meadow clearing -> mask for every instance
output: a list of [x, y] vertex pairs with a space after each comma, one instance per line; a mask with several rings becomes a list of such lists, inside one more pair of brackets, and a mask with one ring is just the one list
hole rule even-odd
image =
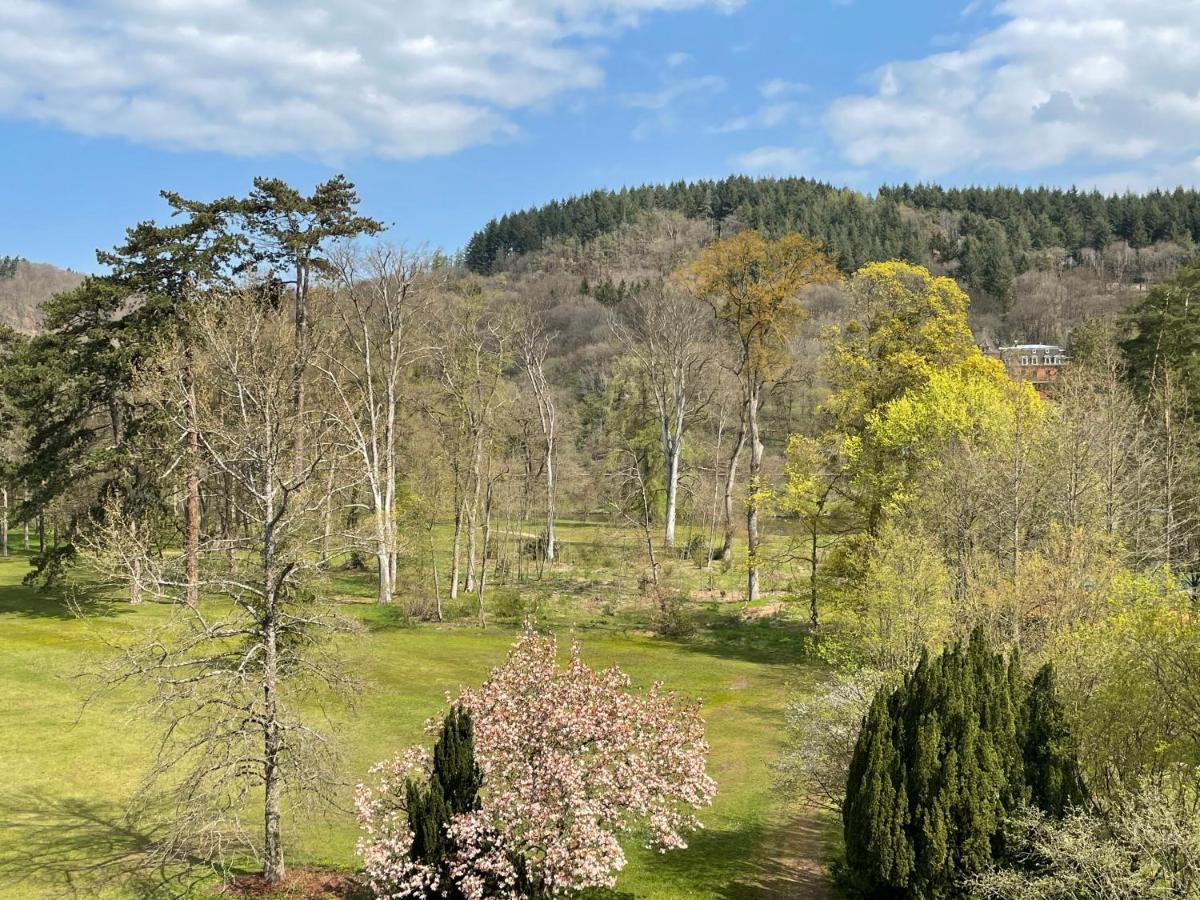
[[[397, 606], [378, 606], [370, 573], [334, 569], [321, 587], [364, 627], [361, 634], [342, 641], [343, 658], [364, 684], [353, 708], [331, 710], [329, 728], [341, 752], [344, 808], [319, 814], [291, 812], [288, 865], [354, 871], [358, 829], [350, 808], [353, 784], [365, 777], [370, 764], [424, 739], [423, 726], [461, 686], [479, 684], [502, 659], [526, 617], [557, 633], [562, 652], [577, 638], [590, 665], [618, 664], [640, 688], [657, 680], [687, 698], [701, 698], [711, 750], [709, 769], [720, 789], [689, 849], [660, 855], [633, 846], [615, 891], [601, 896], [675, 898], [822, 897], [826, 890], [820, 862], [836, 823], [775, 789], [770, 766], [779, 754], [783, 711], [788, 699], [822, 677], [803, 623], [805, 610], [785, 605], [747, 612], [737, 597], [738, 572], [709, 572], [684, 560], [671, 562], [673, 583], [684, 585], [690, 633], [667, 639], [651, 628], [653, 606], [638, 595], [635, 567], [625, 564], [618, 544], [610, 559], [589, 549], [614, 540], [612, 528], [577, 524], [563, 527], [564, 560], [539, 578], [494, 588], [487, 627], [479, 627], [469, 595], [447, 606], [447, 622], [416, 621]], [[92, 684], [84, 674], [111, 652], [106, 646], [170, 613], [165, 607], [148, 603], [135, 606], [77, 580], [69, 586], [43, 590], [20, 583], [29, 565], [24, 553], [0, 561], [0, 818], [5, 836], [0, 851], [0, 897], [135, 896], [165, 889], [205, 896], [217, 882], [206, 873], [138, 871], [138, 854], [152, 838], [124, 810], [151, 758], [155, 728], [131, 707], [139, 692], [135, 686], [84, 705]]]

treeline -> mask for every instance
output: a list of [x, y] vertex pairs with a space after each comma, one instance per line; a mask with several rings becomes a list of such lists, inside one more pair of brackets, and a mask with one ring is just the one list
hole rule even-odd
[[[1117, 239], [1137, 249], [1168, 241], [1187, 245], [1200, 242], [1200, 192], [1179, 188], [1172, 192], [1114, 195], [1068, 189], [995, 187], [950, 188], [924, 184], [881, 187], [876, 198], [806, 178], [757, 179], [736, 175], [719, 181], [686, 182], [597, 191], [495, 218], [472, 236], [465, 250], [465, 263], [472, 271], [488, 274], [507, 259], [540, 249], [550, 240], [564, 238], [586, 243], [635, 219], [639, 213], [652, 209], [677, 211], [688, 217], [709, 220], [718, 232], [728, 220], [775, 235], [797, 230], [825, 242], [844, 271], [870, 261], [893, 257], [926, 264], [936, 258], [971, 263], [957, 239], [1003, 240], [1018, 272], [1028, 266], [1031, 251], [1060, 248], [1077, 255], [1085, 249], [1102, 250]], [[954, 224], [933, 217], [919, 219], [902, 215], [904, 209], [957, 214]]]
[[897, 259], [924, 265], [936, 273], [951, 275], [971, 294], [973, 323], [988, 339], [1066, 341], [1072, 328], [1091, 315], [1111, 312], [1129, 303], [1130, 295], [1172, 273], [1200, 239], [1200, 193], [1193, 190], [1107, 196], [1075, 189], [945, 188], [934, 185], [883, 187], [874, 197], [805, 178], [759, 179], [737, 176], [717, 181], [686, 182], [597, 191], [502, 216], [472, 235], [462, 258], [469, 270], [484, 275], [511, 268], [519, 258], [557, 244], [588, 245], [654, 210], [672, 212], [706, 223], [714, 237], [751, 227], [773, 237], [797, 231], [822, 243], [843, 273], [849, 274], [867, 262]]
[[774, 237], [795, 231], [823, 241], [843, 271], [850, 271], [870, 260], [897, 258], [924, 263], [931, 255], [932, 230], [903, 216], [899, 204], [805, 178], [763, 179], [734, 176], [718, 181], [677, 182], [667, 185], [648, 185], [616, 191], [602, 190], [506, 215], [492, 221], [472, 236], [465, 249], [464, 262], [469, 269], [480, 274], [492, 273], [510, 259], [542, 248], [546, 243], [560, 238], [585, 243], [634, 221], [648, 210], [667, 210], [710, 222], [717, 235], [734, 227], [754, 228]]
[[1086, 248], [1101, 250], [1114, 240], [1123, 240], [1136, 250], [1158, 242], [1200, 243], [1200, 192], [1178, 188], [1171, 192], [1157, 190], [1147, 194], [1104, 195], [1097, 191], [1040, 187], [1036, 188], [994, 187], [947, 188], [937, 185], [904, 185], [880, 188], [879, 200], [924, 210], [958, 212], [993, 221], [1002, 226], [1007, 238], [1017, 251], [1063, 248], [1076, 253]]

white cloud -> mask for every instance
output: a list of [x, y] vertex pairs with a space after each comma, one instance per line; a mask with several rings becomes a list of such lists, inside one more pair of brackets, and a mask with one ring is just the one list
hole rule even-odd
[[752, 150], [735, 158], [734, 162], [741, 170], [777, 174], [794, 174], [801, 173], [812, 165], [813, 157], [810, 151], [805, 148], [780, 146], [764, 146]]
[[1030, 170], [1067, 164], [1130, 166], [1167, 173], [1191, 171], [1190, 160], [1200, 153], [1200, 4], [1193, 0], [1005, 0], [993, 6], [1002, 21], [960, 50], [934, 54], [919, 60], [889, 63], [878, 71], [874, 93], [841, 98], [830, 107], [827, 120], [832, 136], [846, 158], [855, 165], [886, 164], [923, 175], [988, 168], [1004, 171]]
[[117, 136], [155, 145], [246, 154], [290, 153], [327, 158], [358, 154], [402, 158], [450, 152], [515, 133], [512, 112], [549, 103], [568, 93], [596, 88], [604, 81], [600, 61], [605, 44], [648, 13], [706, 7], [730, 12], [743, 0], [462, 0], [421, 3], [389, 0], [233, 0], [0, 0], [0, 115], [50, 123], [82, 134]]
[[626, 107], [642, 110], [646, 113], [631, 130], [631, 137], [638, 142], [657, 132], [665, 133], [675, 130], [679, 124], [679, 119], [676, 111], [681, 102], [698, 95], [705, 95], [723, 91], [726, 85], [724, 79], [714, 75], [666, 81], [658, 90], [623, 95], [619, 101]]
[[732, 118], [714, 127], [712, 131], [716, 133], [732, 133], [750, 130], [775, 128], [785, 124], [798, 122], [801, 118], [800, 105], [790, 102], [765, 104], [752, 114]]
[[806, 84], [782, 79], [773, 79], [759, 85], [759, 93], [766, 98], [775, 98], [803, 93], [810, 90], [810, 86]]
[[666, 59], [666, 63], [669, 68], [676, 68], [687, 62], [692, 58], [690, 54], [682, 51], [677, 51], [668, 55]]
[[724, 88], [725, 82], [721, 77], [709, 75], [669, 82], [657, 90], [623, 95], [621, 99], [622, 104], [631, 108], [651, 110], [661, 110], [669, 108], [680, 98], [689, 94], [714, 92]]

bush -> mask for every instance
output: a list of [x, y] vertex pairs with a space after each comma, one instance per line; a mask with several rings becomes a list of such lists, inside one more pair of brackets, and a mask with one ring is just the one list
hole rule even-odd
[[855, 887], [868, 896], [923, 898], [955, 895], [963, 881], [1004, 859], [1004, 818], [1030, 799], [1058, 813], [1083, 799], [1072, 742], [1053, 688], [1053, 670], [1043, 667], [1028, 690], [1020, 680], [1019, 664], [989, 649], [981, 629], [976, 629], [967, 645], [956, 645], [932, 660], [926, 654], [898, 688], [878, 691], [861, 727], [850, 764], [843, 813], [847, 864]]
[[669, 638], [682, 638], [687, 637], [695, 633], [696, 629], [695, 621], [688, 606], [688, 600], [684, 595], [676, 593], [664, 597], [660, 600], [659, 607], [654, 620], [654, 629], [659, 635]]

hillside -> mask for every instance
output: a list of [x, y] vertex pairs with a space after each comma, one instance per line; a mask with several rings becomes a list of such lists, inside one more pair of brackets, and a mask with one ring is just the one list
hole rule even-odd
[[31, 333], [37, 329], [41, 321], [40, 304], [55, 294], [75, 287], [84, 279], [81, 274], [42, 263], [32, 263], [26, 260], [12, 257], [0, 257], [0, 323], [26, 333]]
[[982, 340], [1064, 340], [1084, 318], [1115, 312], [1191, 258], [1200, 239], [1200, 192], [1182, 189], [1138, 195], [1105, 195], [1073, 189], [951, 188], [929, 185], [883, 187], [873, 196], [803, 178], [733, 178], [598, 191], [501, 216], [475, 233], [465, 248], [464, 263], [482, 275], [511, 269], [519, 258], [555, 244], [586, 246], [641, 219], [650, 211], [668, 211], [701, 221], [716, 235], [751, 226], [773, 236], [795, 230], [822, 240], [840, 268], [848, 274], [866, 262], [899, 258], [954, 277], [971, 296], [973, 325]]

